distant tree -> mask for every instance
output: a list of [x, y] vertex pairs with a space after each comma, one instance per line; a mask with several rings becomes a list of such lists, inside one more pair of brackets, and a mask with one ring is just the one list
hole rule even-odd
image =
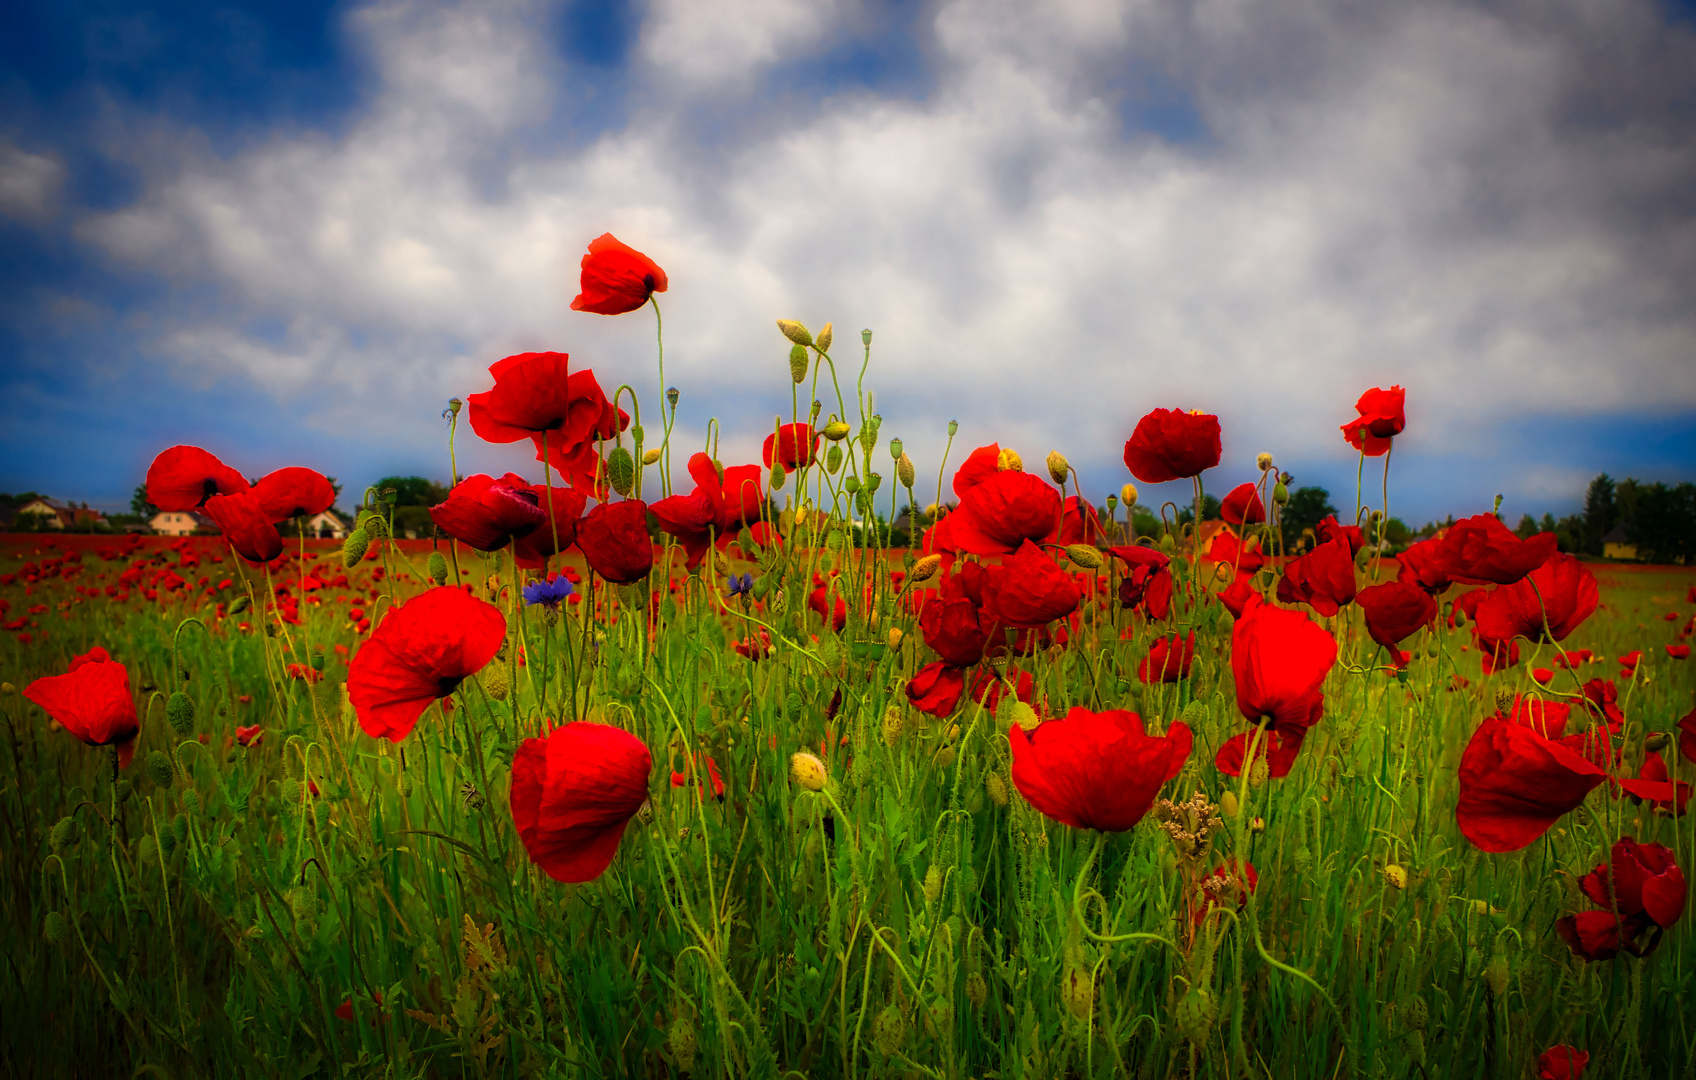
[[[1583, 551], [1583, 543], [1585, 524], [1582, 515], [1569, 515], [1554, 523], [1553, 527], [1544, 531], [1555, 531], [1559, 550], [1569, 553], [1577, 553]], [[1549, 521], [1549, 516], [1545, 515], [1545, 521]]]
[[1523, 514], [1515, 530], [1516, 534], [1522, 538], [1529, 538], [1538, 532], [1537, 520], [1529, 514]]
[[1159, 519], [1149, 509], [1139, 506], [1134, 509], [1132, 519], [1136, 536], [1145, 536], [1158, 537], [1163, 534], [1163, 527]]
[[1305, 530], [1315, 528], [1320, 521], [1337, 513], [1335, 507], [1331, 504], [1328, 491], [1321, 487], [1300, 487], [1291, 492], [1289, 501], [1282, 510], [1281, 521], [1282, 532], [1286, 549], [1293, 550]]
[[1398, 518], [1393, 517], [1384, 523], [1384, 538], [1392, 547], [1399, 548], [1404, 547], [1411, 541], [1413, 534], [1407, 524]]
[[1671, 487], [1663, 483], [1643, 484], [1628, 478], [1618, 484], [1616, 491], [1617, 506], [1628, 537], [1637, 546], [1640, 558], [1663, 563], [1687, 563], [1696, 552], [1696, 485], [1687, 482]]
[[[1204, 495], [1202, 504], [1204, 521], [1220, 518], [1221, 506], [1221, 500], [1211, 495]], [[1176, 516], [1176, 523], [1181, 524], [1186, 524], [1194, 520], [1194, 507], [1192, 503], [1179, 509]]]
[[158, 509], [149, 500], [146, 485], [137, 485], [134, 490], [130, 504], [131, 513], [144, 520], [148, 520], [158, 513]]
[[447, 498], [450, 489], [444, 484], [419, 476], [388, 476], [379, 480], [373, 485], [377, 490], [382, 501], [392, 502], [395, 506], [429, 506], [441, 503]]
[[1546, 512], [1542, 518], [1538, 525], [1538, 531], [1543, 532], [1554, 532], [1557, 528], [1557, 524], [1556, 520], [1551, 513]]
[[1583, 550], [1593, 554], [1600, 554], [1602, 550], [1602, 538], [1618, 522], [1615, 483], [1606, 473], [1601, 473], [1588, 486], [1583, 515], [1584, 523]]

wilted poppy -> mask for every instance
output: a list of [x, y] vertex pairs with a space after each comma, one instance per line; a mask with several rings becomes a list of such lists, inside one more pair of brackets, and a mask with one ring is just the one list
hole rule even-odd
[[617, 315], [640, 309], [654, 293], [668, 291], [667, 275], [652, 259], [620, 242], [609, 233], [605, 233], [590, 242], [587, 253], [581, 261], [580, 292], [570, 304], [572, 310], [609, 315]]
[[1558, 1045], [1543, 1052], [1538, 1059], [1539, 1074], [1537, 1080], [1579, 1080], [1590, 1057], [1587, 1052], [1578, 1050], [1566, 1045]]
[[813, 464], [820, 437], [809, 423], [792, 423], [781, 427], [765, 439], [762, 450], [762, 462], [769, 469], [775, 461], [780, 461], [786, 470], [792, 470]]
[[1179, 774], [1193, 746], [1190, 728], [1174, 722], [1164, 737], [1147, 736], [1140, 716], [1127, 710], [1092, 711], [1074, 706], [1063, 720], [1047, 720], [1028, 732], [1015, 724], [1009, 731], [1012, 753], [1012, 779], [1017, 789], [1040, 813], [1073, 828], [1120, 832], [1130, 829], [1145, 815], [1162, 785]]
[[423, 711], [434, 701], [452, 694], [464, 679], [478, 672], [492, 660], [505, 639], [506, 620], [497, 608], [470, 595], [463, 587], [436, 587], [391, 610], [353, 657], [348, 673], [347, 692], [362, 728], [371, 736], [398, 742], [410, 733]]
[[430, 517], [444, 532], [478, 550], [492, 551], [507, 547], [514, 539], [532, 534], [546, 519], [537, 495], [522, 477], [509, 473], [498, 479], [482, 474], [467, 477], [453, 488], [445, 501], [429, 508]]
[[984, 556], [1012, 554], [1027, 540], [1043, 543], [1052, 541], [1059, 529], [1062, 506], [1060, 495], [1051, 485], [1037, 477], [1014, 469], [1001, 470], [968, 487], [958, 508], [941, 522], [933, 532], [940, 532], [939, 542], [946, 542], [951, 550]]
[[550, 487], [546, 485], [528, 485], [528, 492], [537, 499], [537, 504], [543, 515], [543, 520], [534, 530], [516, 537], [514, 548], [516, 565], [521, 568], [536, 569], [544, 568], [547, 558], [564, 551], [575, 542], [578, 522], [589, 497], [585, 490], [556, 484]]
[[1395, 557], [1399, 567], [1398, 580], [1410, 582], [1430, 594], [1439, 595], [1452, 584], [1442, 552], [1442, 541], [1435, 538], [1418, 541]]
[[1486, 513], [1467, 518], [1450, 527], [1443, 538], [1441, 551], [1445, 572], [1452, 581], [1473, 584], [1512, 584], [1519, 581], [1545, 562], [1556, 551], [1557, 541], [1554, 533], [1541, 533], [1524, 540], [1508, 529], [1492, 514]]
[[1589, 961], [1610, 959], [1622, 949], [1640, 957], [1648, 955], [1659, 944], [1663, 931], [1678, 922], [1687, 901], [1687, 884], [1671, 850], [1661, 844], [1639, 844], [1631, 837], [1622, 837], [1612, 845], [1608, 862], [1598, 865], [1579, 881], [1585, 896], [1603, 910], [1583, 912], [1557, 920], [1556, 929], [1573, 953]]
[[1459, 800], [1455, 816], [1462, 835], [1482, 850], [1497, 853], [1518, 850], [1531, 844], [1562, 816], [1581, 804], [1588, 793], [1606, 778], [1605, 771], [1570, 748], [1541, 735], [1531, 727], [1491, 715], [1480, 724], [1464, 752], [1459, 767]]
[[1222, 451], [1221, 431], [1217, 415], [1156, 408], [1139, 421], [1124, 449], [1124, 460], [1127, 467], [1137, 479], [1146, 483], [1158, 483], [1195, 476], [1219, 463]]
[[591, 569], [609, 582], [616, 584], [629, 584], [648, 576], [653, 564], [653, 545], [646, 528], [647, 505], [638, 499], [595, 505], [577, 524], [577, 545]]
[[301, 467], [286, 467], [275, 471], [261, 478], [251, 489], [269, 519], [274, 523], [297, 517], [309, 517], [326, 511], [334, 504], [336, 493], [334, 487], [326, 477], [316, 471]]
[[1357, 585], [1354, 564], [1345, 540], [1339, 537], [1317, 545], [1313, 551], [1287, 562], [1277, 588], [1277, 599], [1287, 603], [1307, 603], [1320, 615], [1331, 616], [1354, 599]]
[[1476, 619], [1480, 636], [1500, 641], [1522, 636], [1533, 643], [1563, 640], [1596, 610], [1599, 599], [1597, 583], [1591, 572], [1573, 556], [1557, 552], [1524, 579], [1493, 590], [1477, 608]]
[[557, 881], [578, 883], [595, 879], [610, 865], [627, 824], [645, 802], [652, 759], [647, 747], [635, 736], [616, 727], [591, 722], [572, 722], [555, 729], [544, 738], [525, 739], [514, 754], [509, 802], [514, 824], [531, 861]]
[[110, 659], [103, 648], [97, 647], [89, 653], [73, 660], [66, 674], [38, 678], [24, 687], [23, 696], [41, 708], [71, 734], [85, 743], [97, 746], [111, 745], [117, 748], [121, 765], [127, 765], [132, 757], [139, 726], [136, 707], [130, 689], [127, 667]]
[[1395, 654], [1401, 642], [1432, 623], [1436, 618], [1438, 607], [1433, 597], [1412, 583], [1398, 579], [1394, 582], [1372, 586], [1362, 590], [1355, 596], [1355, 602], [1362, 608], [1369, 637]]
[[1181, 637], [1175, 634], [1157, 639], [1146, 656], [1138, 665], [1138, 677], [1145, 683], [1176, 683], [1189, 676], [1195, 653], [1196, 635], [1193, 629], [1187, 636]]
[[1381, 456], [1390, 450], [1393, 436], [1403, 432], [1405, 425], [1405, 392], [1401, 386], [1393, 386], [1387, 390], [1380, 388], [1369, 389], [1357, 400], [1356, 408], [1360, 417], [1340, 427], [1347, 441], [1366, 456]]
[[1235, 526], [1262, 523], [1266, 520], [1264, 506], [1255, 484], [1251, 483], [1243, 483], [1235, 488], [1222, 499], [1220, 512], [1223, 520]]
[[282, 552], [283, 542], [273, 520], [251, 488], [228, 495], [215, 495], [208, 500], [204, 509], [236, 552], [251, 563], [262, 563], [274, 559]]
[[147, 501], [162, 511], [195, 511], [216, 495], [227, 495], [247, 490], [249, 485], [239, 472], [225, 465], [215, 456], [200, 447], [181, 445], [166, 449], [156, 456], [146, 475]]
[[1168, 613], [1174, 588], [1169, 566], [1171, 558], [1155, 548], [1143, 545], [1113, 546], [1110, 552], [1125, 564], [1126, 570], [1119, 588], [1119, 598], [1122, 608], [1132, 608], [1140, 605], [1150, 618], [1163, 619]]
[[1002, 565], [989, 568], [982, 587], [985, 605], [1010, 626], [1029, 628], [1039, 627], [1070, 614], [1078, 608], [1082, 596], [1074, 580], [1027, 538], [1013, 556], [1004, 560]]

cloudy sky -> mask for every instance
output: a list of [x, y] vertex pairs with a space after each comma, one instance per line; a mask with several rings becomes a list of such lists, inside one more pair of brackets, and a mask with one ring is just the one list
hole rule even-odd
[[[1405, 385], [1409, 426], [1394, 451], [1390, 509], [1412, 521], [1482, 510], [1502, 491], [1507, 515], [1574, 510], [1594, 473], [1696, 480], [1696, 6], [1659, 0], [1499, 0], [1489, 3], [1333, 0], [732, 0], [221, 3], [217, 0], [71, 0], [8, 5], [0, 29], [0, 483], [119, 509], [159, 448], [203, 444], [248, 474], [304, 463], [358, 488], [389, 472], [447, 476], [444, 401], [488, 388], [487, 364], [517, 350], [558, 349], [658, 404], [653, 312], [607, 318], [568, 310], [587, 241], [608, 230], [664, 265], [667, 380], [682, 391], [680, 439], [697, 444], [716, 415], [726, 463], [748, 460], [790, 395], [779, 317], [835, 323], [845, 378], [859, 367], [858, 330], [875, 331], [867, 383], [892, 434], [934, 478], [947, 420], [960, 420], [959, 448], [1000, 440], [1034, 463], [1054, 447], [1069, 455], [1098, 499], [1129, 478], [1120, 454], [1137, 417], [1157, 406], [1218, 413], [1226, 458], [1207, 483], [1216, 492], [1249, 477], [1257, 451], [1352, 505], [1356, 459], [1337, 431], [1366, 387]], [[538, 471], [518, 448], [481, 446], [466, 432], [461, 469]]]

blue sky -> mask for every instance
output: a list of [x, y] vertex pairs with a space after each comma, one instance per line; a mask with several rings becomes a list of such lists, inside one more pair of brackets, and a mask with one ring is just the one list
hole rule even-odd
[[[891, 434], [934, 476], [947, 420], [958, 417], [963, 448], [999, 440], [1033, 461], [1059, 447], [1098, 497], [1129, 479], [1118, 454], [1137, 418], [1152, 407], [1202, 408], [1222, 416], [1226, 456], [1209, 489], [1247, 480], [1257, 451], [1352, 502], [1356, 462], [1336, 431], [1367, 386], [1407, 386], [1409, 423], [1392, 463], [1391, 510], [1414, 521], [1484, 509], [1499, 491], [1507, 514], [1572, 511], [1593, 474], [1696, 479], [1696, 19], [1691, 5], [1634, 0], [1509, 4], [1056, 0], [1037, 9], [1007, 0], [725, 0], [716, 4], [382, 0], [375, 3], [11, 3], [0, 10], [0, 391], [11, 406], [0, 430], [0, 484], [119, 509], [156, 451], [180, 441], [203, 444], [249, 474], [305, 463], [359, 487], [390, 471], [446, 476], [444, 399], [488, 388], [487, 365], [509, 352], [553, 347], [658, 402], [651, 313], [611, 319], [568, 311], [583, 246], [609, 229], [666, 266], [667, 378], [684, 393], [679, 440], [698, 443], [718, 416], [727, 463], [747, 459], [789, 396], [778, 317], [876, 331], [868, 381]], [[535, 471], [517, 448], [479, 446], [466, 434], [461, 468]]]

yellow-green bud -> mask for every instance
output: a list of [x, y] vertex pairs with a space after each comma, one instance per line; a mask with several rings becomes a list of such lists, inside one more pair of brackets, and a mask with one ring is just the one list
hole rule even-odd
[[448, 564], [446, 559], [440, 551], [433, 551], [427, 561], [427, 572], [431, 580], [438, 586], [445, 585], [448, 577]]
[[622, 496], [628, 496], [633, 489], [635, 470], [634, 460], [629, 450], [622, 446], [616, 446], [608, 456], [606, 465], [608, 480], [613, 490]]
[[1192, 985], [1174, 1009], [1174, 1022], [1180, 1034], [1199, 1047], [1206, 1043], [1217, 1016], [1217, 1008], [1210, 993], [1201, 987]]
[[925, 581], [934, 576], [940, 567], [943, 557], [939, 554], [932, 554], [918, 560], [912, 567], [907, 576], [906, 581], [909, 585]]
[[644, 452], [642, 460], [644, 466], [649, 466], [655, 464], [660, 460], [662, 453], [660, 448], [654, 448]]
[[185, 812], [190, 815], [198, 815], [201, 808], [201, 798], [198, 790], [191, 787], [183, 792], [181, 798], [181, 804]]
[[1267, 452], [1262, 452], [1257, 455], [1256, 462], [1256, 466], [1259, 471], [1263, 473], [1271, 469], [1274, 463], [1273, 455]]
[[809, 347], [813, 345], [813, 338], [810, 332], [804, 325], [797, 321], [778, 319], [776, 323], [781, 332], [796, 345], [804, 347]]
[[250, 605], [250, 598], [244, 595], [236, 598], [226, 609], [228, 614], [235, 615], [245, 612]]
[[1499, 951], [1494, 953], [1485, 971], [1485, 978], [1495, 996], [1500, 997], [1506, 993], [1510, 978], [1510, 969], [1505, 955]]
[[510, 688], [510, 682], [506, 666], [497, 661], [485, 668], [481, 676], [481, 683], [486, 693], [496, 701], [503, 701], [507, 698]]
[[873, 1020], [871, 1038], [874, 1049], [886, 1058], [898, 1051], [905, 1043], [907, 1031], [906, 1021], [895, 1004], [890, 1004]]
[[900, 706], [892, 705], [886, 709], [882, 721], [881, 730], [883, 740], [887, 746], [892, 747], [898, 743], [904, 728], [904, 716]]
[[952, 745], [945, 745], [938, 750], [934, 757], [934, 762], [939, 769], [945, 770], [951, 767], [955, 761], [958, 754]]
[[916, 469], [913, 461], [904, 451], [897, 460], [896, 467], [897, 477], [902, 486], [911, 489], [916, 481]]
[[1280, 481], [1274, 484], [1272, 494], [1273, 502], [1277, 505], [1281, 506], [1287, 504], [1289, 499], [1289, 494], [1287, 486], [1284, 482]]
[[1125, 483], [1120, 490], [1120, 500], [1128, 509], [1136, 504], [1138, 497], [1138, 491], [1135, 485], [1131, 483]]
[[1269, 778], [1269, 763], [1267, 754], [1260, 754], [1250, 765], [1248, 775], [1250, 787], [1257, 788], [1263, 786]]
[[1069, 476], [1069, 462], [1057, 449], [1048, 454], [1045, 462], [1049, 473], [1054, 482], [1063, 488]]
[[17, 692], [15, 685], [9, 682], [0, 682], [0, 695], [9, 696], [15, 695]]
[[825, 468], [828, 473], [834, 474], [840, 470], [844, 460], [844, 455], [840, 446], [832, 445], [828, 448], [825, 458]]
[[847, 437], [851, 430], [847, 423], [832, 418], [822, 429], [822, 433], [827, 440], [837, 442]]
[[981, 1010], [987, 999], [987, 983], [980, 972], [971, 972], [965, 980], [965, 993], [974, 1010]]
[[344, 542], [342, 553], [342, 560], [344, 568], [351, 569], [363, 558], [369, 546], [369, 539], [366, 533], [360, 528], [348, 534]]
[[161, 787], [168, 787], [174, 782], [174, 769], [168, 756], [161, 751], [155, 750], [150, 752], [147, 759], [146, 768], [149, 776], [155, 784]]
[[1384, 877], [1389, 885], [1398, 890], [1404, 890], [1408, 883], [1408, 875], [1406, 869], [1398, 864], [1390, 863], [1384, 869]]
[[828, 352], [833, 340], [833, 324], [827, 322], [816, 337], [815, 348], [820, 352]]
[[1023, 464], [1021, 456], [1013, 448], [1003, 448], [999, 451], [997, 466], [997, 471], [1008, 471], [1023, 472]]
[[810, 358], [806, 348], [800, 344], [793, 344], [789, 356], [790, 372], [794, 383], [799, 384], [805, 381], [808, 372]]
[[793, 781], [810, 791], [822, 791], [826, 784], [828, 774], [822, 761], [816, 755], [802, 751], [792, 754], [790, 762], [790, 776]]
[[943, 879], [940, 868], [934, 863], [928, 867], [923, 881], [922, 892], [927, 902], [934, 904], [940, 897], [942, 889]]
[[186, 815], [179, 813], [173, 819], [171, 823], [172, 836], [178, 845], [186, 844], [189, 836], [189, 823]]
[[992, 772], [986, 775], [985, 787], [991, 801], [1000, 807], [1008, 806], [1009, 796], [1006, 783], [999, 773]]
[[1104, 565], [1104, 561], [1099, 551], [1090, 545], [1080, 543], [1068, 545], [1065, 549], [1066, 557], [1076, 565], [1084, 569], [1091, 570], [1099, 569]]
[[180, 736], [186, 736], [193, 730], [196, 712], [195, 701], [182, 691], [176, 691], [167, 700], [166, 717], [173, 730]]
[[1091, 971], [1080, 963], [1067, 966], [1062, 975], [1061, 992], [1062, 1000], [1068, 1011], [1080, 1020], [1088, 1018], [1093, 1008], [1095, 997], [1095, 989]]
[[1226, 817], [1236, 818], [1240, 812], [1239, 801], [1234, 791], [1226, 790], [1221, 797], [1220, 808]]

